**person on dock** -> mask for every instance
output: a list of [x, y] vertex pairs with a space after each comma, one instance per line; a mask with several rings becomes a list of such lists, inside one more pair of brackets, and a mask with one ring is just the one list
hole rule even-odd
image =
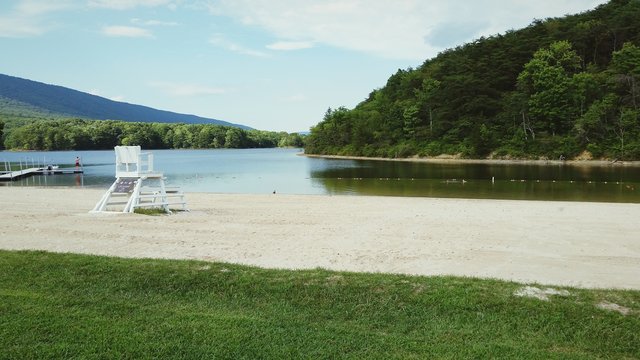
[[78, 168], [80, 167], [80, 158], [77, 156], [75, 160], [75, 167]]

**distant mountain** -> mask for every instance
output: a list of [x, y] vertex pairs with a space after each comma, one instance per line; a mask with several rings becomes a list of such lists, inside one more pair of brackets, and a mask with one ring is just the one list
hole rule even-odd
[[101, 120], [119, 120], [133, 122], [185, 123], [192, 124], [214, 124], [249, 129], [250, 127], [220, 120], [160, 110], [144, 106], [115, 101], [94, 95], [67, 88], [6, 75], [0, 73], [0, 113], [15, 115], [20, 115], [52, 117], [76, 117]]

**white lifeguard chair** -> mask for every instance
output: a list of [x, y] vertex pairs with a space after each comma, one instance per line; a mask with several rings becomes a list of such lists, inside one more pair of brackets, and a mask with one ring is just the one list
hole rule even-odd
[[155, 172], [153, 166], [153, 154], [141, 152], [141, 146], [118, 146], [114, 148], [116, 157], [115, 172], [115, 181], [94, 208], [92, 212], [112, 211], [114, 207], [125, 205], [121, 212], [133, 213], [136, 208], [161, 208], [167, 213], [171, 213], [169, 205], [181, 205], [181, 210], [188, 211], [184, 197], [184, 193], [178, 188], [169, 189], [165, 186], [163, 173]]

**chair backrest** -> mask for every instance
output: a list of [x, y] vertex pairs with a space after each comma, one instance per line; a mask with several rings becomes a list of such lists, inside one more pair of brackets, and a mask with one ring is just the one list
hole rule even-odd
[[154, 172], [153, 161], [153, 154], [147, 152], [143, 153], [140, 146], [116, 146], [114, 148], [116, 156], [116, 177], [128, 177], [153, 176], [155, 177], [162, 176], [162, 173]]
[[136, 177], [140, 175], [141, 165], [141, 161], [140, 157], [141, 151], [141, 146], [117, 146], [114, 148], [116, 157], [116, 177]]

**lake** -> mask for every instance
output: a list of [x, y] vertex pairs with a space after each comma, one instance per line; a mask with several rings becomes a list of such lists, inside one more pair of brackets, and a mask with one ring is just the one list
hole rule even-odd
[[[640, 203], [640, 167], [610, 166], [596, 167], [563, 165], [499, 164], [444, 164], [359, 160], [324, 159], [299, 156], [301, 149], [215, 149], [211, 150], [153, 150], [156, 170], [164, 172], [168, 185], [180, 186], [187, 192], [238, 193], [329, 194], [474, 198], [629, 202]], [[0, 182], [0, 186], [74, 186], [106, 189], [114, 180], [115, 151], [6, 152], [0, 152], [0, 170], [4, 169], [3, 161], [66, 165], [73, 165], [76, 156], [81, 156], [85, 173], [80, 175], [37, 176], [14, 182]]]

